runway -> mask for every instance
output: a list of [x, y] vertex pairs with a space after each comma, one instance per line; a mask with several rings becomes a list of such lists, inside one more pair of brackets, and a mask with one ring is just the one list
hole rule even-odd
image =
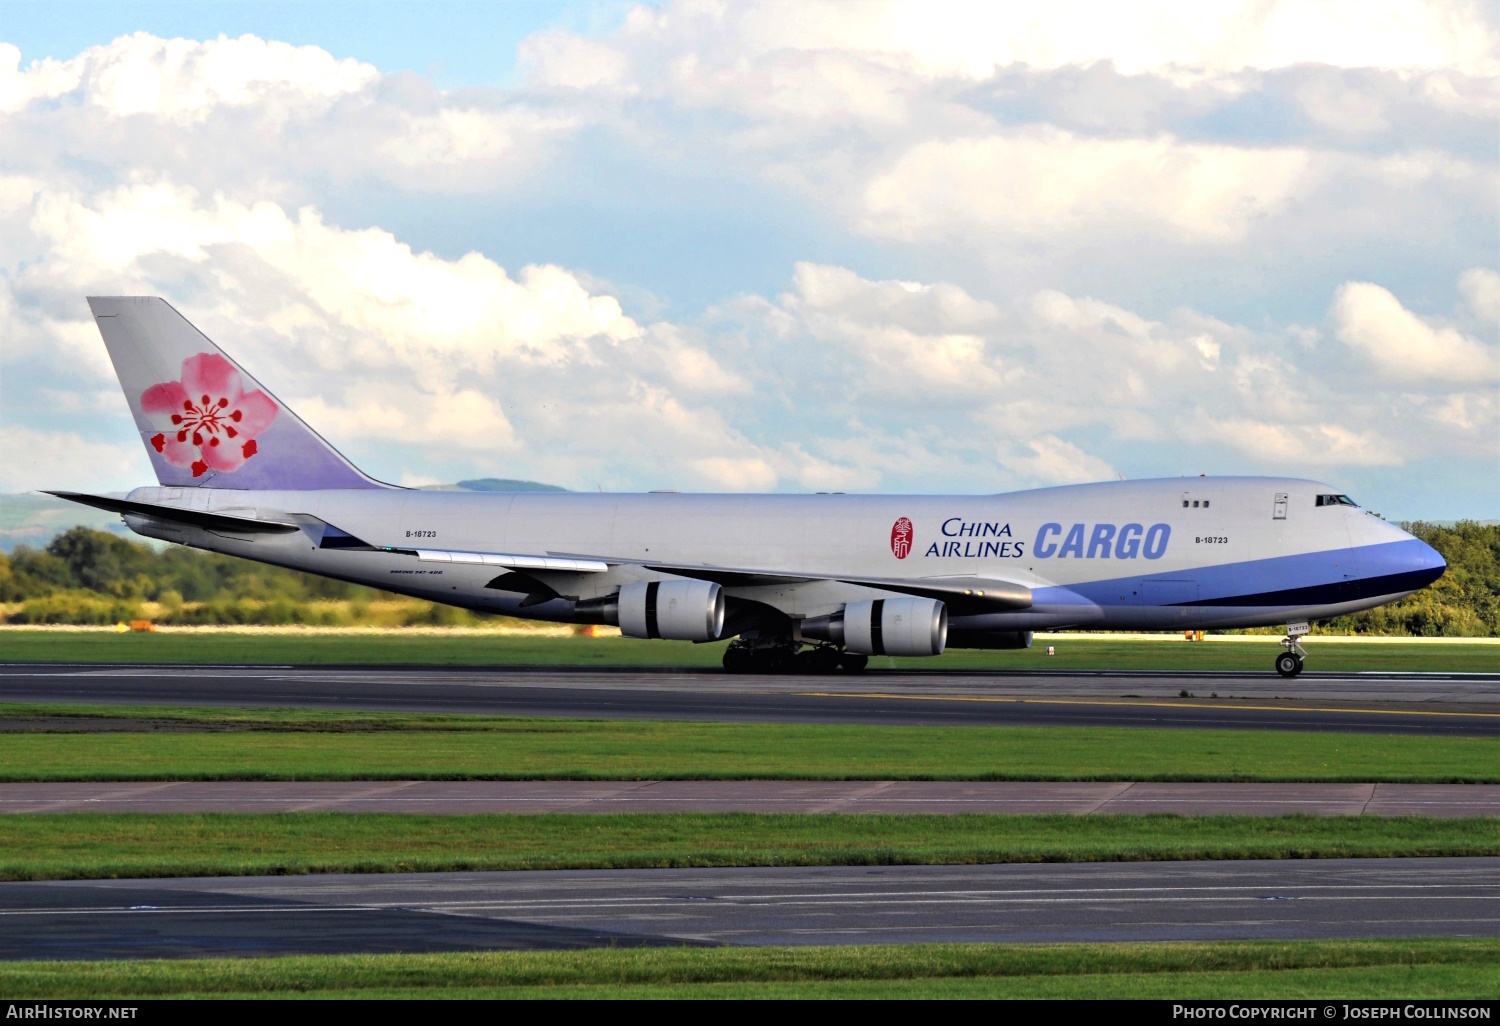
[[321, 708], [500, 715], [889, 724], [1132, 726], [1267, 730], [1308, 730], [1500, 737], [1500, 674], [1308, 674], [1288, 682], [1270, 674], [1099, 672], [1015, 673], [877, 672], [856, 676], [728, 676], [715, 671], [402, 667], [233, 667], [0, 664], [0, 701]]
[[851, 867], [358, 875], [0, 884], [0, 959], [57, 959], [356, 952], [527, 949], [670, 944], [800, 945], [986, 941], [1017, 942], [1208, 940], [1500, 935], [1500, 858], [1455, 858], [972, 866]]
[[491, 813], [641, 813], [688, 812], [952, 814], [1100, 814], [1422, 816], [1433, 817], [1500, 816], [1500, 785], [1071, 782], [751, 781], [449, 781], [45, 783], [0, 784], [0, 813], [203, 813], [332, 812], [443, 815]]

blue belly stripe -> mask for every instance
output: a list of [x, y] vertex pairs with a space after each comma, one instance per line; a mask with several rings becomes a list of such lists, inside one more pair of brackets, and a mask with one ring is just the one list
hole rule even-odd
[[[1417, 590], [1440, 578], [1447, 567], [1439, 555], [1417, 538], [1385, 544], [1191, 568], [1035, 590], [1036, 604], [1047, 604], [1049, 593], [1067, 591], [1099, 605], [1116, 608], [1122, 606], [1122, 596], [1140, 595], [1143, 580], [1167, 578], [1197, 582], [1199, 598], [1194, 602], [1179, 602], [1166, 605], [1229, 606], [1234, 607], [1328, 605]], [[1144, 605], [1138, 597], [1128, 604]]]
[[1338, 604], [1376, 597], [1416, 591], [1430, 584], [1443, 574], [1443, 568], [1371, 577], [1366, 577], [1335, 583], [1276, 591], [1199, 600], [1197, 606], [1313, 606]]

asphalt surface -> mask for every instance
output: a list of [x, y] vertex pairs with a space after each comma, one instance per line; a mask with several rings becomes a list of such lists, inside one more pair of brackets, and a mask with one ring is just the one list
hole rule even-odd
[[400, 813], [434, 815], [492, 813], [624, 813], [667, 812], [1005, 814], [1358, 815], [1451, 817], [1500, 815], [1500, 785], [1256, 783], [821, 781], [747, 781], [455, 781], [27, 783], [0, 784], [0, 813], [104, 813], [295, 812]]
[[446, 713], [738, 721], [909, 724], [985, 724], [1303, 730], [1500, 737], [1500, 674], [1412, 674], [1304, 675], [1290, 682], [1269, 674], [1097, 672], [1027, 673], [879, 672], [856, 676], [728, 676], [715, 671], [498, 668], [113, 666], [50, 664], [0, 664], [0, 700], [213, 706], [303, 707]]
[[855, 867], [350, 875], [0, 884], [0, 959], [54, 959], [563, 948], [671, 944], [793, 945], [987, 941], [1014, 942], [1500, 936], [1500, 858], [1456, 858], [1055, 864], [1047, 865]]

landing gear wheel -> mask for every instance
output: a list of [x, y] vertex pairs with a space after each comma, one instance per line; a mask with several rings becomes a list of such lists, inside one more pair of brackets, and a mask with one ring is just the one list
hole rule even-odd
[[753, 672], [768, 674], [783, 674], [791, 671], [794, 657], [793, 652], [788, 648], [777, 646], [778, 647], [758, 649], [755, 653], [755, 662]]
[[863, 654], [848, 652], [841, 653], [839, 664], [842, 670], [847, 673], [863, 673], [868, 663], [868, 656]]
[[723, 658], [723, 666], [726, 672], [733, 674], [749, 673], [754, 671], [754, 662], [752, 650], [732, 645], [726, 649]]
[[1276, 672], [1283, 678], [1294, 678], [1303, 670], [1303, 661], [1295, 652], [1287, 651], [1282, 653], [1276, 658], [1275, 665]]
[[724, 669], [729, 673], [742, 674], [776, 674], [790, 672], [793, 667], [794, 647], [789, 643], [748, 641], [737, 639], [726, 648], [723, 658]]
[[794, 657], [793, 668], [795, 672], [820, 675], [836, 672], [840, 665], [840, 651], [830, 646], [819, 646], [803, 651]]

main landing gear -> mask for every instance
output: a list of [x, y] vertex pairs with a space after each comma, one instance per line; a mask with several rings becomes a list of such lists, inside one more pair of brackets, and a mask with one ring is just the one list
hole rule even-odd
[[724, 669], [730, 673], [823, 675], [839, 672], [856, 673], [863, 671], [868, 663], [868, 656], [846, 651], [831, 645], [815, 645], [804, 648], [789, 639], [754, 639], [738, 638], [729, 645], [723, 657]]
[[1286, 651], [1277, 656], [1275, 662], [1276, 671], [1282, 678], [1294, 678], [1302, 672], [1306, 653], [1300, 644], [1301, 638], [1307, 634], [1311, 627], [1305, 623], [1288, 625], [1287, 636], [1280, 640]]

